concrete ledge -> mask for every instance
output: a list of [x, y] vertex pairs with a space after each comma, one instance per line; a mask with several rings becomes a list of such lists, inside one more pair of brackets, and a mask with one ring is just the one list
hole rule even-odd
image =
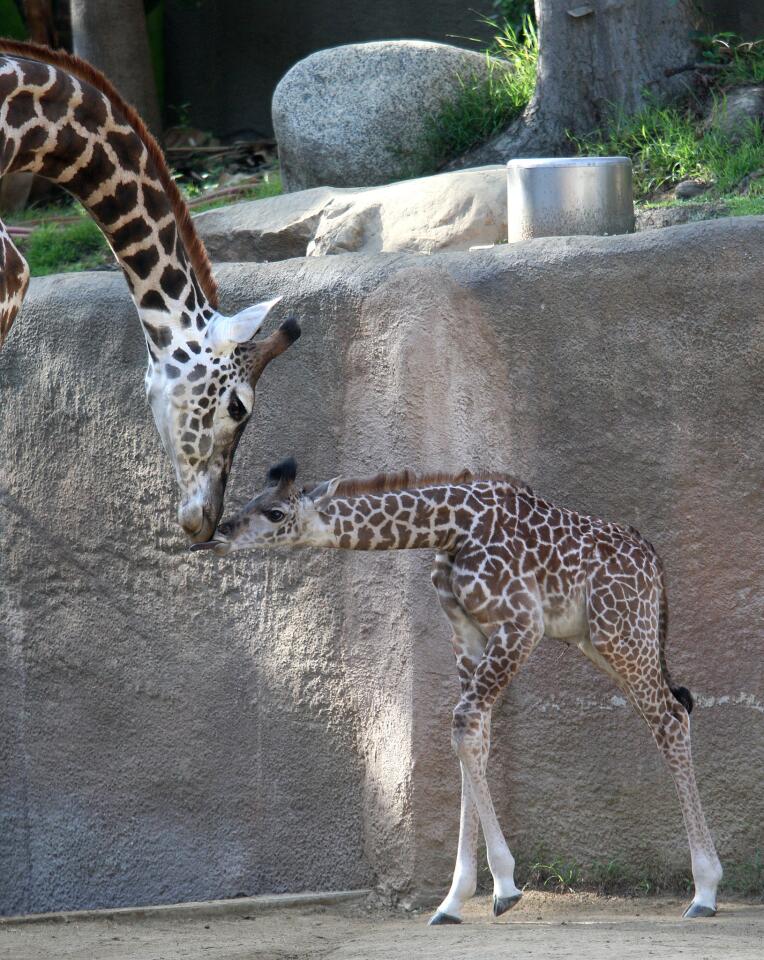
[[[450, 745], [451, 710], [459, 695], [447, 627], [432, 591], [427, 551], [360, 555], [333, 551], [253, 552], [219, 563], [187, 553], [175, 522], [175, 485], [143, 396], [146, 347], [121, 275], [84, 272], [36, 279], [0, 357], [0, 635], [0, 859], [0, 911], [9, 915], [175, 901], [207, 901], [245, 891], [356, 889], [375, 885], [390, 899], [415, 902], [449, 883], [459, 830], [459, 770]], [[723, 863], [747, 863], [762, 838], [764, 749], [760, 640], [753, 626], [763, 607], [759, 582], [764, 521], [761, 375], [764, 217], [740, 217], [616, 237], [539, 239], [474, 253], [354, 255], [220, 266], [221, 301], [227, 311], [279, 294], [303, 324], [302, 339], [266, 371], [255, 419], [241, 443], [229, 492], [229, 510], [248, 499], [273, 461], [294, 453], [306, 480], [395, 469], [506, 468], [560, 504], [634, 524], [660, 550], [670, 579], [669, 669], [698, 699], [691, 736], [701, 794]], [[540, 848], [586, 865], [616, 860], [649, 877], [687, 868], [687, 847], [674, 788], [649, 734], [610, 681], [574, 651], [543, 642], [495, 711], [491, 768], [498, 816], [524, 859]]]
[[0, 917], [0, 927], [44, 922], [63, 923], [79, 921], [113, 919], [141, 919], [156, 918], [177, 919], [245, 915], [254, 911], [260, 913], [279, 909], [312, 906], [328, 906], [364, 900], [371, 892], [369, 888], [354, 890], [274, 894], [219, 900], [186, 902], [182, 903], [106, 909], [96, 909], [46, 913]]

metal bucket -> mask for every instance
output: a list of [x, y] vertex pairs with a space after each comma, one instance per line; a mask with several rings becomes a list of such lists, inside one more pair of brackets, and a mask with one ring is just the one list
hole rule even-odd
[[510, 243], [535, 237], [575, 235], [607, 235], [634, 232], [632, 165], [628, 157], [591, 157], [587, 158], [515, 159], [507, 163], [508, 239]]

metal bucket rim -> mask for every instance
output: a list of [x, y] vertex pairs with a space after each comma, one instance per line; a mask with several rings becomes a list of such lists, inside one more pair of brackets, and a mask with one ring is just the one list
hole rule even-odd
[[506, 165], [508, 169], [542, 168], [547, 167], [556, 168], [591, 166], [622, 165], [632, 166], [630, 158], [618, 156], [619, 157], [587, 157], [565, 158], [516, 158], [508, 161]]

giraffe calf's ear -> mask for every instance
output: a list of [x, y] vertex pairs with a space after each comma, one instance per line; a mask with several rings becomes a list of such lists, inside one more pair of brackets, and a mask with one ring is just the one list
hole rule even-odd
[[341, 481], [341, 477], [336, 477], [319, 484], [310, 491], [308, 495], [315, 505], [324, 500], [333, 497]]
[[250, 341], [259, 331], [272, 307], [283, 298], [279, 297], [272, 300], [259, 303], [249, 307], [230, 317], [219, 315], [214, 319], [209, 329], [208, 334], [214, 347], [219, 348], [232, 344], [241, 344]]

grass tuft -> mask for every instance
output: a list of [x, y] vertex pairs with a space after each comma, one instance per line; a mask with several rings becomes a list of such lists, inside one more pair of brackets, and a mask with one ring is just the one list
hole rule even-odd
[[507, 22], [501, 24], [486, 20], [496, 31], [493, 42], [486, 52], [488, 74], [459, 77], [460, 91], [454, 100], [444, 101], [438, 112], [426, 121], [421, 156], [416, 158], [416, 175], [436, 170], [443, 162], [490, 138], [522, 113], [532, 96], [535, 86], [539, 45], [534, 21], [527, 14], [520, 29]]
[[[713, 184], [709, 197], [722, 195], [735, 190], [744, 177], [764, 168], [764, 127], [760, 121], [750, 121], [740, 138], [732, 138], [718, 131], [699, 132], [696, 118], [686, 109], [675, 106], [662, 106], [652, 101], [636, 114], [628, 115], [616, 110], [612, 120], [605, 129], [585, 138], [572, 138], [581, 156], [630, 156], [633, 162], [635, 197], [643, 200], [666, 190], [684, 179], [699, 179]], [[764, 178], [752, 183], [749, 190], [751, 196], [764, 196]]]
[[[635, 196], [639, 200], [654, 199], [683, 179], [698, 179], [712, 184], [704, 198], [712, 199], [734, 193], [747, 176], [764, 170], [764, 126], [760, 120], [752, 120], [735, 137], [706, 126], [704, 112], [714, 101], [721, 104], [729, 90], [735, 87], [764, 82], [764, 41], [744, 42], [732, 33], [697, 38], [702, 61], [717, 68], [706, 78], [711, 90], [704, 104], [692, 93], [680, 101], [666, 106], [648, 98], [643, 108], [633, 115], [627, 115], [614, 104], [611, 122], [587, 137], [571, 138], [580, 155], [591, 156], [625, 155], [631, 157], [634, 167]], [[764, 196], [764, 176], [748, 184], [746, 193], [752, 202]]]
[[113, 256], [103, 235], [94, 222], [83, 214], [82, 219], [70, 224], [43, 224], [27, 237], [17, 238], [14, 241], [27, 261], [32, 276], [41, 276], [55, 273], [98, 268], [112, 261]]
[[733, 32], [721, 32], [711, 36], [698, 34], [695, 39], [700, 51], [702, 61], [721, 68], [716, 77], [716, 86], [728, 89], [735, 86], [750, 84], [759, 84], [764, 82], [764, 38], [753, 41], [745, 41]]
[[[115, 262], [113, 254], [105, 238], [95, 223], [79, 204], [75, 203], [71, 206], [53, 206], [43, 209], [33, 207], [7, 218], [9, 224], [21, 225], [30, 220], [39, 220], [46, 216], [79, 215], [72, 222], [43, 224], [35, 228], [29, 236], [14, 238], [14, 242], [28, 263], [33, 277], [63, 272], [98, 269]], [[239, 194], [215, 198], [206, 203], [196, 204], [192, 210], [196, 213], [239, 202], [275, 196], [281, 193], [281, 179], [279, 174], [270, 174], [268, 178], [251, 189]]]
[[[517, 854], [516, 880], [519, 887], [564, 893], [589, 891], [604, 896], [692, 895], [693, 880], [689, 869], [677, 869], [659, 861], [643, 863], [638, 867], [630, 866], [617, 859], [606, 861], [595, 861], [586, 864], [551, 855], [545, 848], [539, 847], [530, 855]], [[764, 899], [764, 859], [760, 850], [756, 850], [750, 860], [724, 862], [724, 876], [720, 886], [721, 895]], [[486, 893], [491, 891], [493, 883], [484, 852], [481, 851], [479, 871], [479, 891]]]

